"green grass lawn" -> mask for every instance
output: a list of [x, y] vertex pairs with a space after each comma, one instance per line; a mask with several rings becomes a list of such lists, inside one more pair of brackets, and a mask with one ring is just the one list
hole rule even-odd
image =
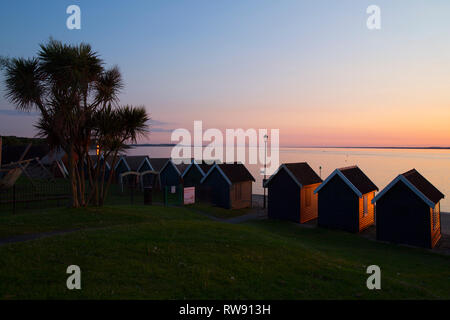
[[[15, 215], [0, 215], [0, 239], [21, 235], [46, 232], [87, 228], [99, 228], [113, 225], [124, 224], [134, 224], [143, 222], [147, 219], [145, 215], [139, 214], [139, 210], [133, 211], [128, 209], [122, 210], [118, 207], [93, 208], [79, 209], [62, 208], [40, 209], [33, 212], [29, 212]], [[155, 207], [154, 211], [165, 209], [161, 207]]]
[[[426, 250], [386, 244], [368, 240], [357, 235], [315, 228], [306, 228], [295, 224], [276, 221], [260, 221], [236, 225], [212, 221], [186, 208], [174, 208], [134, 206], [115, 206], [102, 209], [85, 209], [77, 210], [57, 209], [0, 218], [1, 238], [18, 234], [85, 227], [89, 229], [32, 241], [0, 246], [0, 299], [32, 298], [43, 299], [110, 299], [114, 298], [151, 299], [389, 299], [450, 299], [450, 256], [439, 255]], [[382, 291], [369, 291], [366, 287], [366, 267], [372, 264], [380, 265], [382, 272]], [[66, 290], [66, 267], [73, 264], [80, 266], [82, 273], [82, 290]]]
[[235, 209], [226, 209], [219, 207], [209, 205], [211, 204], [201, 203], [191, 204], [185, 207], [190, 208], [204, 213], [217, 218], [225, 219], [232, 218], [244, 215], [249, 213], [253, 210], [251, 208]]

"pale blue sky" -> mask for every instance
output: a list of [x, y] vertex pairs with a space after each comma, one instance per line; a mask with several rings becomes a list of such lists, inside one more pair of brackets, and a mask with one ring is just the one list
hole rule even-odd
[[[82, 41], [90, 43], [109, 65], [118, 64], [123, 73], [126, 86], [121, 96], [122, 104], [144, 104], [157, 123], [151, 138], [151, 142], [168, 142], [168, 130], [179, 127], [191, 129], [194, 120], [204, 120], [204, 127], [233, 128], [279, 128], [281, 141], [285, 145], [377, 145], [392, 141], [392, 145], [450, 145], [450, 134], [444, 124], [421, 128], [433, 134], [428, 137], [410, 140], [419, 120], [430, 121], [434, 118], [450, 117], [447, 89], [450, 83], [450, 0], [414, 1], [349, 0], [345, 1], [256, 0], [116, 1], [17, 1], [2, 1], [0, 16], [0, 55], [29, 57], [35, 55], [39, 45], [50, 37], [66, 42], [77, 43]], [[0, 134], [32, 135], [33, 116], [18, 116], [10, 112], [14, 107], [4, 99], [3, 82], [0, 86]], [[381, 7], [382, 30], [370, 32], [366, 27], [366, 9], [371, 3]], [[82, 12], [82, 30], [66, 29], [66, 7], [71, 4], [79, 4]], [[372, 125], [382, 130], [379, 139], [374, 138], [374, 129], [363, 129]], [[354, 117], [364, 122], [353, 126], [348, 121]], [[399, 121], [406, 128], [396, 134]]]

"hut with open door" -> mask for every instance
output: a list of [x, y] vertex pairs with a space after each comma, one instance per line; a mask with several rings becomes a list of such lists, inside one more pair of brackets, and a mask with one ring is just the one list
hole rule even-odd
[[209, 199], [214, 205], [228, 209], [237, 209], [251, 207], [252, 205], [252, 184], [255, 180], [254, 178], [242, 163], [232, 163], [218, 164], [216, 163], [201, 181], [203, 187], [209, 190]]
[[358, 233], [374, 224], [375, 220], [374, 206], [371, 201], [373, 199], [378, 188], [363, 172], [358, 166], [352, 166], [334, 170], [320, 186], [314, 191], [318, 196], [318, 226]]
[[323, 181], [310, 166], [305, 162], [301, 163], [292, 163], [282, 164], [274, 174], [266, 181], [265, 186], [268, 190], [268, 217], [274, 219], [288, 220], [299, 223], [304, 223], [318, 217], [318, 196], [313, 192]]
[[399, 175], [389, 184], [373, 199], [373, 203], [376, 203], [376, 211], [377, 219], [376, 223], [378, 240], [400, 243], [429, 248], [433, 248], [439, 241], [441, 237], [440, 200], [445, 196], [416, 170], [411, 170]]

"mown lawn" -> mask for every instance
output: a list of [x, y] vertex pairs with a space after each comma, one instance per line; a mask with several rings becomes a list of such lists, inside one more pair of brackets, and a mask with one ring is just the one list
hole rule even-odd
[[[355, 235], [327, 230], [306, 228], [295, 224], [273, 221], [260, 221], [237, 225], [212, 221], [186, 208], [143, 207], [117, 206], [99, 210], [87, 209], [78, 211], [65, 209], [3, 218], [0, 222], [3, 235], [22, 234], [36, 230], [55, 230], [81, 227], [97, 228], [26, 242], [0, 246], [0, 299], [81, 299], [340, 299], [450, 299], [450, 257], [436, 254], [426, 250], [378, 243]], [[382, 291], [369, 291], [366, 287], [366, 267], [372, 264], [380, 265], [382, 272]], [[82, 289], [71, 291], [66, 288], [66, 267], [73, 264], [80, 266], [82, 273]]]
[[95, 208], [78, 209], [61, 208], [41, 209], [34, 212], [29, 212], [13, 215], [0, 215], [0, 239], [21, 235], [45, 232], [77, 229], [86, 228], [96, 228], [120, 224], [131, 224], [145, 221], [145, 216], [133, 213], [131, 210], [122, 210], [110, 207], [106, 207], [101, 209]]
[[209, 205], [211, 204], [201, 203], [197, 203], [195, 204], [188, 205], [185, 207], [195, 210], [199, 211], [211, 216], [222, 219], [227, 219], [236, 217], [244, 215], [249, 213], [253, 210], [251, 208], [235, 209], [226, 209], [219, 207]]

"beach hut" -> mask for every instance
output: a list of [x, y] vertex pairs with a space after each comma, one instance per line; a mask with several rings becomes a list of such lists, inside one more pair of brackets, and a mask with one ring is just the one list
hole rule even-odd
[[371, 201], [373, 199], [378, 188], [357, 166], [352, 166], [334, 170], [320, 186], [314, 191], [318, 196], [318, 226], [339, 229], [351, 232], [359, 232], [374, 224], [375, 219], [374, 210], [374, 206]]
[[166, 164], [170, 159], [171, 158], [150, 158], [150, 164], [154, 171], [158, 172], [158, 174], [161, 170]]
[[208, 163], [204, 161], [197, 161], [193, 159], [184, 171], [182, 175], [183, 181], [185, 187], [190, 187], [194, 186], [197, 187], [201, 185], [201, 180], [205, 177], [209, 170], [213, 167], [214, 163]]
[[210, 200], [214, 205], [228, 209], [235, 209], [251, 207], [252, 203], [252, 184], [255, 180], [254, 178], [242, 163], [235, 163], [217, 164], [216, 162], [201, 181], [202, 185], [210, 190]]
[[314, 191], [323, 181], [310, 166], [305, 162], [301, 163], [292, 163], [282, 164], [274, 174], [266, 181], [265, 186], [268, 190], [268, 218], [286, 220], [302, 223], [318, 218], [318, 198]]
[[153, 168], [150, 162], [150, 158], [145, 155], [136, 155], [134, 156], [127, 156], [126, 159], [129, 169], [128, 171], [136, 172], [140, 174], [143, 173], [143, 175], [140, 175], [140, 179], [141, 187], [152, 186], [154, 185], [155, 173]]
[[189, 165], [184, 162], [190, 163], [190, 160], [184, 160], [178, 159], [182, 163], [175, 163], [175, 161], [169, 158], [164, 165], [160, 170], [159, 173], [161, 184], [161, 186], [177, 186], [182, 184], [182, 175], [187, 166]]
[[[111, 166], [109, 161], [105, 159], [103, 155], [100, 155], [100, 158], [99, 156], [90, 154], [92, 155], [89, 155], [94, 170], [96, 170], [97, 166], [97, 160], [99, 157], [100, 166], [100, 170], [103, 170], [103, 165], [105, 165], [104, 178], [104, 180], [108, 180], [112, 170], [111, 171]], [[100, 175], [102, 175], [102, 172], [100, 172]], [[85, 168], [86, 172], [87, 174], [87, 170]]]
[[123, 155], [118, 157], [118, 160], [116, 160], [116, 164], [114, 168], [114, 173], [117, 180], [118, 182], [120, 178], [120, 175], [126, 172], [133, 171], [129, 165], [127, 159], [126, 160], [126, 156]]
[[440, 201], [445, 196], [416, 170], [411, 170], [399, 175], [390, 183], [371, 201], [376, 204], [376, 228], [378, 240], [400, 243], [429, 248], [433, 248], [438, 242], [441, 237], [440, 210]]
[[126, 160], [130, 171], [141, 172], [154, 170], [150, 162], [150, 158], [148, 156], [144, 155], [138, 155], [134, 156], [126, 156]]
[[160, 179], [160, 174], [161, 170], [165, 167], [166, 163], [171, 159], [169, 158], [149, 158], [150, 163], [150, 167], [152, 168], [153, 173], [151, 174], [146, 174], [145, 176], [141, 176], [141, 178], [143, 186], [153, 186], [155, 181], [157, 183], [158, 187], [159, 188], [164, 187], [163, 186]]

